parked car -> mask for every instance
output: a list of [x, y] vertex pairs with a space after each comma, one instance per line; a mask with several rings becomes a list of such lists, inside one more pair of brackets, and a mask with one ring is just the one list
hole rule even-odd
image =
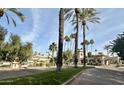
[[28, 63], [26, 62], [22, 62], [21, 65], [22, 68], [28, 68]]

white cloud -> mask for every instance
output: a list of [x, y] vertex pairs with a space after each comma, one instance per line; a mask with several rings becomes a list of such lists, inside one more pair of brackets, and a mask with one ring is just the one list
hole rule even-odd
[[[38, 9], [32, 8], [34, 9], [31, 9], [33, 24], [32, 22], [33, 26], [34, 27], [29, 27], [33, 29], [29, 32], [28, 30], [28, 33], [27, 33], [22, 36], [22, 40], [23, 42], [27, 42], [28, 41], [33, 43], [34, 50], [36, 51], [43, 52], [47, 50], [49, 45], [51, 42], [55, 42], [57, 41], [58, 33], [58, 13], [57, 9], [53, 11], [53, 9]], [[53, 13], [54, 12], [56, 13]]]
[[31, 9], [32, 16], [33, 22], [33, 27], [31, 32], [26, 34], [22, 36], [22, 41], [25, 42], [30, 41], [28, 42], [33, 42], [36, 38], [37, 37], [39, 36], [40, 28], [41, 27], [37, 25], [40, 24], [41, 17], [38, 9], [32, 8], [34, 9]]

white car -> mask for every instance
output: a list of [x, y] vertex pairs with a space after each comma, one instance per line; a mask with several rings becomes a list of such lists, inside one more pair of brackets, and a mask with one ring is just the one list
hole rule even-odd
[[26, 63], [22, 63], [21, 67], [24, 68], [28, 68], [28, 64], [25, 62]]

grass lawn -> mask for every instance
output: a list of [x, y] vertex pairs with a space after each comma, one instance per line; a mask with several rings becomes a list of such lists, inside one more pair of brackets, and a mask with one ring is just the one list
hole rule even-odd
[[70, 68], [64, 69], [60, 72], [50, 71], [48, 72], [44, 72], [40, 74], [26, 76], [13, 78], [8, 79], [0, 80], [0, 85], [59, 85], [63, 83], [79, 72], [83, 69], [87, 69], [82, 67], [78, 68]]

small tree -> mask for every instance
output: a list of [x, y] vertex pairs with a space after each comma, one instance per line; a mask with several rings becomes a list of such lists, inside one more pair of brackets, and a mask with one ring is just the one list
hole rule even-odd
[[9, 43], [10, 41], [9, 46], [10, 50], [8, 51], [10, 51], [9, 54], [8, 59], [11, 63], [12, 62], [14, 61], [17, 56], [18, 58], [19, 49], [20, 51], [21, 42], [20, 37], [17, 35], [15, 35], [11, 34], [10, 39]]
[[27, 61], [27, 59], [31, 57], [33, 53], [32, 44], [32, 43], [27, 42], [27, 43], [23, 45], [21, 42], [21, 40], [19, 36], [17, 35], [13, 35], [12, 33], [8, 42], [5, 42], [5, 37], [7, 33], [7, 30], [0, 26], [0, 60], [13, 62], [17, 57], [18, 57], [21, 62], [23, 61]]
[[66, 65], [70, 65], [68, 64], [71, 63], [73, 60], [73, 54], [71, 50], [65, 50], [67, 51], [63, 52], [63, 56], [64, 62]]
[[22, 62], [25, 61], [27, 61], [27, 59], [31, 58], [33, 54], [32, 43], [28, 42], [24, 45], [21, 45], [20, 49], [18, 53], [19, 60]]

